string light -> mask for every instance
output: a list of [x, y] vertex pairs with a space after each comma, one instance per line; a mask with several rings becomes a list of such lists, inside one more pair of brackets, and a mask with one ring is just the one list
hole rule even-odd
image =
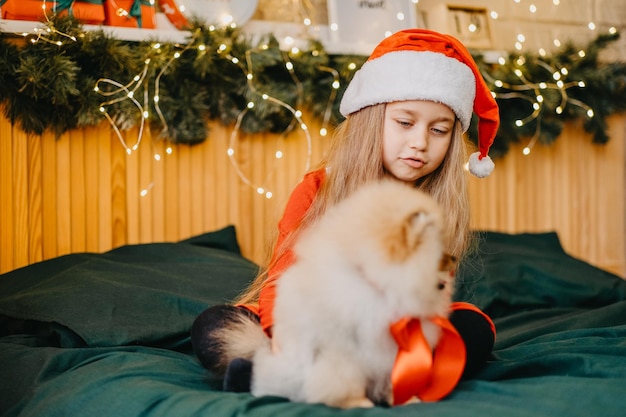
[[[268, 45], [261, 45], [261, 47], [245, 51], [245, 65], [237, 58], [226, 52], [225, 58], [235, 65], [240, 68], [247, 80], [247, 85], [251, 92], [258, 96], [262, 100], [275, 104], [289, 111], [293, 117], [293, 122], [284, 130], [286, 132], [290, 131], [295, 123], [305, 135], [307, 143], [307, 155], [304, 172], [309, 171], [312, 151], [312, 139], [308, 127], [302, 118], [302, 112], [297, 110], [287, 103], [279, 99], [258, 91], [254, 83], [254, 76], [251, 70], [254, 68], [252, 58], [253, 53], [260, 51], [267, 50]], [[235, 149], [242, 122], [247, 113], [255, 108], [255, 102], [249, 101], [244, 109], [239, 114], [230, 137], [229, 146], [227, 150], [227, 155], [236, 173], [243, 183], [256, 190], [258, 194], [262, 195], [267, 199], [272, 198], [273, 193], [264, 186], [253, 182], [242, 170], [237, 162]], [[285, 69], [288, 71], [296, 87], [297, 97], [297, 103], [299, 103], [303, 96], [303, 90], [302, 85], [295, 73], [293, 64], [290, 60], [288, 54], [280, 50], [283, 60]], [[278, 150], [275, 154], [276, 159], [281, 159], [283, 155], [282, 151]], [[223, 45], [218, 48], [219, 53], [227, 51], [227, 46]]]
[[338, 90], [340, 87], [339, 72], [331, 67], [321, 66], [320, 70], [331, 73], [333, 77], [333, 81], [331, 85], [330, 93], [324, 113], [322, 121], [322, 125], [319, 133], [323, 137], [328, 134], [328, 125], [332, 111], [333, 104], [336, 98]]
[[[144, 67], [141, 73], [135, 76], [132, 81], [125, 85], [117, 81], [107, 78], [100, 78], [96, 83], [93, 91], [105, 97], [115, 97], [110, 100], [100, 103], [99, 107], [100, 111], [109, 122], [123, 147], [128, 155], [137, 150], [141, 142], [147, 113], [144, 106], [147, 102], [147, 89], [144, 89], [144, 104], [143, 106], [135, 97], [135, 93], [145, 80], [151, 60], [147, 58], [144, 62]], [[110, 115], [107, 110], [107, 106], [124, 101], [125, 100], [130, 100], [140, 112], [140, 122], [138, 135], [133, 145], [129, 147], [117, 124]], [[100, 84], [106, 84], [111, 85], [117, 88], [110, 91], [102, 90]]]
[[[19, 35], [26, 37], [34, 34], [36, 37], [29, 40], [32, 44], [34, 44], [40, 41], [60, 46], [64, 45], [62, 41], [52, 39], [48, 36], [57, 35], [66, 38], [74, 42], [78, 41], [76, 37], [58, 30], [50, 19], [48, 15], [47, 0], [42, 0], [42, 7], [43, 15], [45, 18], [45, 28], [34, 27], [32, 33], [25, 32], [15, 35]], [[53, 8], [56, 8], [56, 3], [53, 2]]]
[[[540, 136], [541, 130], [540, 120], [544, 104], [544, 95], [540, 92], [548, 90], [555, 90], [559, 92], [561, 98], [560, 102], [554, 109], [555, 114], [563, 114], [568, 104], [580, 107], [584, 110], [587, 117], [592, 118], [595, 114], [592, 108], [582, 101], [569, 97], [567, 90], [574, 87], [584, 88], [586, 84], [582, 81], [574, 81], [566, 82], [565, 80], [569, 74], [569, 70], [565, 67], [559, 68], [553, 68], [541, 59], [537, 59], [534, 63], [546, 69], [551, 75], [552, 81], [532, 82], [525, 77], [521, 69], [527, 64], [524, 56], [519, 56], [514, 63], [518, 68], [514, 69], [514, 74], [520, 79], [520, 84], [513, 84], [495, 79], [488, 74], [482, 74], [499, 89], [509, 91], [500, 91], [495, 94], [496, 99], [520, 99], [530, 102], [533, 111], [526, 116], [514, 122], [517, 127], [522, 127], [533, 121], [537, 121], [535, 131], [529, 142], [522, 151], [524, 155], [529, 155]], [[523, 49], [526, 38], [523, 33], [518, 33], [515, 40], [514, 46], [519, 52]], [[537, 15], [538, 9], [534, 2], [528, 5], [528, 10], [532, 16]], [[538, 52], [539, 56], [544, 57], [548, 55], [546, 49], [539, 47]], [[592, 21], [587, 22], [587, 28], [592, 31], [596, 29], [596, 24]], [[552, 42], [555, 47], [560, 48], [562, 44], [558, 38], [554, 38]], [[498, 13], [492, 9], [489, 16], [493, 19], [498, 19]], [[586, 56], [585, 51], [581, 50], [576, 53], [581, 59]], [[500, 65], [506, 65], [506, 60], [502, 57], [497, 60]], [[553, 0], [552, 3], [555, 7], [560, 5], [560, 0]], [[618, 31], [614, 28], [610, 28], [609, 33], [613, 34]], [[521, 0], [512, 0], [517, 4], [521, 4]], [[529, 95], [527, 91], [532, 91], [534, 95]]]
[[[537, 120], [535, 133], [527, 145], [523, 150], [523, 155], [529, 155], [540, 135], [540, 125], [539, 120], [544, 103], [544, 97], [541, 91], [550, 90], [554, 90], [558, 91], [561, 97], [561, 102], [556, 106], [554, 110], [556, 114], [562, 114], [565, 110], [568, 104], [577, 106], [585, 110], [586, 115], [590, 118], [594, 117], [594, 112], [592, 108], [585, 103], [579, 100], [569, 97], [567, 90], [574, 87], [581, 88], [585, 87], [584, 81], [574, 81], [566, 82], [562, 79], [569, 74], [569, 70], [565, 67], [555, 68], [538, 58], [534, 63], [544, 68], [550, 73], [554, 82], [540, 81], [542, 82], [533, 82], [527, 79], [523, 72], [520, 68], [516, 68], [512, 71], [519, 79], [522, 84], [511, 84], [498, 79], [495, 79], [488, 74], [484, 74], [485, 78], [495, 85], [497, 88], [509, 90], [508, 92], [496, 92], [495, 97], [499, 99], [520, 99], [528, 101], [531, 105], [533, 110], [530, 114], [525, 117], [515, 121], [516, 127], [522, 127], [532, 121]], [[521, 56], [514, 63], [521, 67], [526, 65], [526, 59]], [[523, 92], [533, 90], [534, 97]], [[505, 63], [502, 59], [498, 64], [502, 65]]]
[[[165, 64], [161, 69], [155, 78], [154, 87], [154, 93], [153, 102], [156, 113], [163, 126], [163, 132], [168, 132], [169, 128], [161, 109], [160, 104], [160, 83], [161, 79], [173, 62], [180, 58], [183, 53], [191, 48], [194, 44], [199, 35], [199, 31], [196, 31], [188, 44], [180, 51], [176, 51], [170, 59]], [[205, 50], [205, 45], [201, 45], [197, 48], [203, 51]], [[154, 49], [160, 49], [160, 44], [154, 44]]]

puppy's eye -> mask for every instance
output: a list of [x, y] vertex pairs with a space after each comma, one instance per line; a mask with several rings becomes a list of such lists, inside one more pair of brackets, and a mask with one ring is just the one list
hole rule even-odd
[[437, 289], [440, 290], [441, 290], [445, 289], [446, 285], [447, 284], [443, 281], [439, 281], [438, 286], [437, 284]]

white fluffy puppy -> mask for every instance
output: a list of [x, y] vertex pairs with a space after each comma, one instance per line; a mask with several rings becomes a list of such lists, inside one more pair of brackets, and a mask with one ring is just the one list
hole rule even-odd
[[[398, 348], [389, 330], [391, 324], [406, 316], [417, 317], [447, 316], [450, 301], [450, 274], [444, 270], [448, 268], [442, 236], [442, 215], [436, 202], [426, 194], [397, 181], [386, 180], [364, 186], [339, 204], [327, 211], [318, 222], [302, 233], [294, 248], [296, 260], [278, 280], [275, 304], [272, 348], [267, 345], [256, 352], [253, 361], [252, 392], [255, 396], [274, 395], [286, 397], [294, 401], [325, 404], [338, 407], [372, 406], [376, 402], [392, 403], [390, 376]], [[439, 328], [424, 319], [422, 326], [430, 346], [435, 346], [439, 337]]]

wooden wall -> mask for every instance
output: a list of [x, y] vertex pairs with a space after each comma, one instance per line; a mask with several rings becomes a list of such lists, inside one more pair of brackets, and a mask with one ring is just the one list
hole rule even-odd
[[[124, 244], [177, 240], [232, 224], [236, 225], [244, 255], [258, 262], [263, 262], [267, 239], [271, 236], [286, 197], [305, 170], [308, 152], [305, 136], [299, 131], [284, 137], [276, 135], [242, 135], [235, 148], [241, 170], [254, 182], [274, 192], [269, 201], [238, 177], [227, 155], [232, 128], [212, 123], [209, 139], [197, 146], [172, 146], [172, 154], [166, 154], [167, 143], [145, 134], [137, 151], [128, 156], [108, 124], [70, 132], [57, 139], [49, 133], [42, 137], [26, 134], [0, 116], [0, 273], [56, 256], [76, 252], [102, 252]], [[606, 146], [593, 145], [577, 124], [568, 125], [561, 137], [550, 147], [536, 147], [528, 157], [521, 154], [522, 145], [514, 147], [507, 157], [496, 161], [496, 171], [487, 179], [471, 181], [473, 227], [508, 232], [557, 230], [566, 250], [575, 256], [624, 276], [626, 272], [625, 205], [626, 171], [626, 116], [614, 116], [610, 121], [612, 141]], [[311, 161], [318, 160], [328, 140], [315, 134], [317, 128], [314, 124], [309, 128], [313, 135]], [[136, 130], [126, 133], [126, 141], [133, 144], [137, 134]], [[285, 152], [282, 159], [276, 160], [274, 155], [277, 148]], [[155, 159], [155, 154], [163, 155], [160, 161]]]

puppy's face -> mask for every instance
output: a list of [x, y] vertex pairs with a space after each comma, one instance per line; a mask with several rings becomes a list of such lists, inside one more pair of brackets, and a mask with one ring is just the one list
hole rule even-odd
[[442, 233], [442, 215], [438, 204], [429, 196], [417, 190], [398, 183], [383, 182], [377, 186], [369, 186], [363, 193], [369, 192], [369, 204], [356, 207], [352, 214], [353, 230], [343, 232], [355, 234], [351, 250], [346, 251], [365, 279], [384, 292], [385, 296], [397, 303], [398, 309], [416, 316], [446, 315], [450, 303], [453, 284], [453, 273], [456, 261], [450, 256], [445, 254]]

